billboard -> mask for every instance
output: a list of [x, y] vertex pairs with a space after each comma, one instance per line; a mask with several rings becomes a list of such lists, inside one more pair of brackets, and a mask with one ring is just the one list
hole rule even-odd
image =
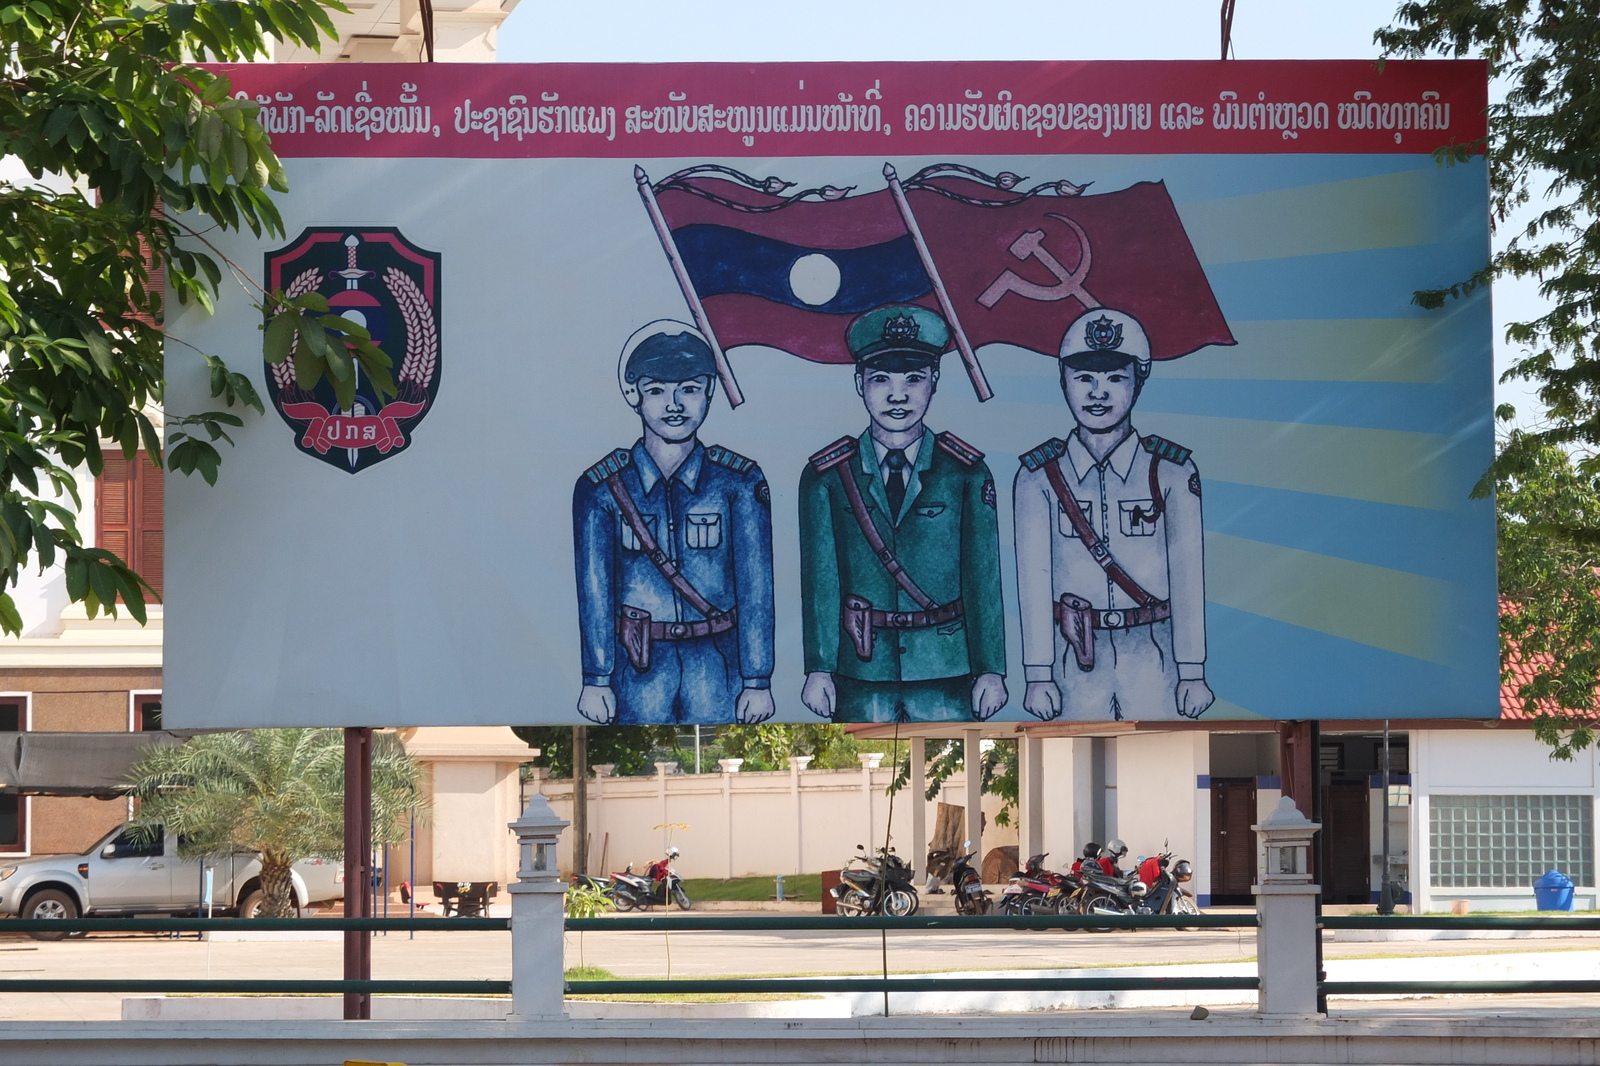
[[[1490, 306], [1483, 291], [1427, 312], [1411, 296], [1467, 277], [1488, 255], [1486, 170], [1481, 156], [1444, 166], [1431, 153], [1484, 135], [1485, 67], [1476, 62], [749, 64], [233, 67], [235, 90], [256, 100], [290, 178], [283, 239], [214, 233], [205, 238], [269, 289], [324, 295], [333, 311], [363, 325], [394, 362], [393, 388], [358, 377], [353, 396], [261, 360], [261, 314], [241, 298], [170, 316], [171, 335], [252, 373], [273, 411], [242, 429], [215, 488], [181, 477], [168, 486], [166, 713], [176, 726], [652, 723], [1078, 721], [1476, 717], [1498, 714], [1493, 506], [1467, 497], [1493, 453]], [[212, 405], [205, 369], [175, 347], [168, 369], [169, 411]]]

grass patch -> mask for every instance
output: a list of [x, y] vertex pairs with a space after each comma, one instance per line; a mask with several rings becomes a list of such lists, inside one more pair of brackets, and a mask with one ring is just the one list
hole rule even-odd
[[[773, 900], [776, 895], [775, 879], [771, 876], [754, 876], [731, 879], [687, 879], [683, 882], [685, 890], [693, 901], [737, 901], [744, 902]], [[818, 902], [821, 896], [821, 873], [785, 875], [785, 899], [798, 898], [806, 902]]]

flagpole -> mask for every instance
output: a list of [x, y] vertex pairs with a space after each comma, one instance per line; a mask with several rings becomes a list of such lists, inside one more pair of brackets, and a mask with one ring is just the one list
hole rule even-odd
[[715, 334], [699, 297], [693, 286], [667, 223], [659, 207], [650, 179], [642, 167], [635, 165], [634, 174], [640, 196], [649, 215], [697, 326], [706, 338], [711, 348], [717, 371], [731, 408], [735, 408], [745, 401], [725, 354]]
[[885, 163], [883, 173], [903, 221], [912, 238], [924, 269], [930, 280], [941, 308], [955, 338], [961, 358], [980, 402], [990, 400], [994, 394], [987, 381], [981, 366], [959, 321], [955, 308], [940, 276], [916, 219], [912, 213], [903, 188], [892, 164]]

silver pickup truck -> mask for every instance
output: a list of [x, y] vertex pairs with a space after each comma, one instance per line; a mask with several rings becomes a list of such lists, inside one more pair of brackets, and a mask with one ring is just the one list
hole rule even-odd
[[[206, 869], [211, 870], [210, 904], [214, 909], [254, 918], [262, 901], [259, 858], [249, 852], [203, 860], [179, 858], [177, 838], [158, 829], [153, 839], [136, 841], [126, 824], [112, 831], [81, 855], [43, 855], [9, 861], [0, 856], [0, 917], [61, 918], [199, 913], [203, 906]], [[295, 863], [291, 872], [297, 907], [344, 897], [343, 863], [315, 858]], [[35, 933], [37, 939], [59, 939], [67, 934]]]

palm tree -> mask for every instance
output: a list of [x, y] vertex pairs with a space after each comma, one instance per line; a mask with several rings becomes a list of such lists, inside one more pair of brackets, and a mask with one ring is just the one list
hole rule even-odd
[[[219, 857], [242, 851], [260, 855], [264, 918], [294, 915], [291, 865], [310, 856], [343, 857], [343, 736], [339, 729], [261, 729], [196, 736], [182, 746], [153, 748], [129, 771], [128, 789], [139, 804], [134, 824], [153, 834], [158, 825], [177, 835], [183, 857]], [[403, 839], [408, 823], [422, 805], [418, 766], [393, 733], [374, 734], [372, 786], [374, 843], [394, 844]]]

